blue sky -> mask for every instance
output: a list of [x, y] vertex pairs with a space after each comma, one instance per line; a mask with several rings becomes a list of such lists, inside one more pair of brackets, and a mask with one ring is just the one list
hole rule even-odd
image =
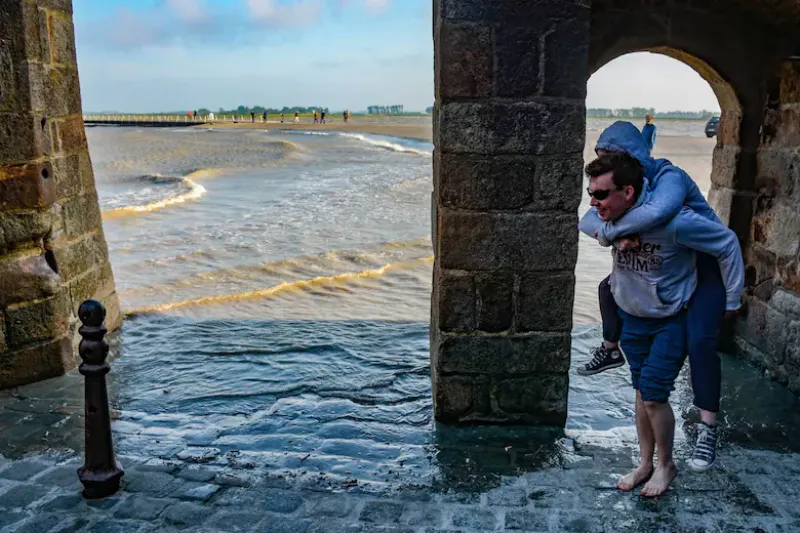
[[[323, 105], [333, 109], [363, 110], [368, 105], [404, 104], [408, 110], [422, 110], [433, 103], [432, 0], [73, 0], [79, 66], [84, 109], [88, 111], [158, 111], [262, 105], [277, 107], [297, 105]], [[707, 84], [689, 68], [673, 60], [650, 54], [638, 54], [620, 58], [600, 71], [589, 81], [588, 107], [628, 107], [636, 105], [666, 109], [717, 108], [716, 101]]]

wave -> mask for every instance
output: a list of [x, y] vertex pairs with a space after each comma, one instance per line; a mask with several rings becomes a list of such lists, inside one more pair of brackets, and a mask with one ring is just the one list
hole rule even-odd
[[325, 132], [302, 130], [278, 129], [270, 131], [265, 129], [265, 133], [271, 133], [278, 132], [284, 134], [308, 135], [323, 136], [328, 136], [333, 135], [329, 132]]
[[140, 205], [120, 207], [108, 210], [103, 212], [103, 218], [116, 218], [159, 210], [171, 206], [184, 203], [188, 201], [197, 200], [203, 196], [207, 191], [203, 186], [192, 180], [189, 176], [193, 176], [196, 180], [211, 169], [197, 170], [188, 176], [181, 178], [173, 178], [164, 181], [179, 181], [188, 189], [179, 194]]
[[228, 303], [245, 300], [271, 298], [285, 293], [311, 291], [321, 288], [329, 288], [343, 290], [363, 279], [375, 279], [380, 278], [391, 272], [412, 269], [424, 264], [433, 263], [434, 256], [427, 257], [399, 263], [389, 263], [378, 268], [327, 276], [320, 276], [311, 279], [288, 281], [267, 288], [238, 293], [203, 297], [138, 308], [126, 312], [126, 316], [133, 316], [141, 314], [163, 312], [180, 308]]
[[339, 133], [340, 136], [361, 141], [374, 146], [392, 151], [425, 156], [432, 156], [432, 151], [425, 150], [408, 146], [382, 138], [353, 133]]

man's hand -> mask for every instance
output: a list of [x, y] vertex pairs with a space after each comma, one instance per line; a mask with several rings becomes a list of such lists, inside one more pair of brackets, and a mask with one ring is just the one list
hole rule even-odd
[[617, 249], [624, 252], [638, 249], [640, 246], [640, 241], [638, 236], [632, 236], [619, 239], [614, 243]]

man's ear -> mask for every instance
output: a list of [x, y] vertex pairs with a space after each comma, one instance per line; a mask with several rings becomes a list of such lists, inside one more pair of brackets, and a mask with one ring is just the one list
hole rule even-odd
[[633, 187], [629, 185], [625, 187], [625, 194], [626, 200], [630, 200], [629, 201], [633, 199], [635, 195], [635, 191]]

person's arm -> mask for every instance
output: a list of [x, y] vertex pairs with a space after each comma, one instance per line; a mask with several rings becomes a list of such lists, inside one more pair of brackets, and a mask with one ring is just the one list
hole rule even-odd
[[599, 241], [601, 245], [609, 247], [610, 243], [605, 243], [599, 239], [599, 232], [603, 225], [603, 221], [599, 216], [595, 208], [591, 207], [582, 218], [579, 223], [579, 230], [589, 236]]
[[616, 221], [603, 223], [598, 240], [612, 242], [626, 236], [645, 233], [654, 228], [662, 225], [673, 219], [680, 211], [686, 201], [689, 191], [686, 181], [677, 171], [671, 171], [660, 177], [658, 188], [650, 193], [650, 198], [641, 205], [630, 210]]
[[726, 311], [735, 311], [741, 307], [741, 295], [744, 289], [744, 263], [739, 242], [734, 232], [719, 222], [712, 221], [697, 214], [689, 208], [684, 208], [675, 220], [675, 239], [678, 244], [713, 256], [717, 258], [726, 290]]

